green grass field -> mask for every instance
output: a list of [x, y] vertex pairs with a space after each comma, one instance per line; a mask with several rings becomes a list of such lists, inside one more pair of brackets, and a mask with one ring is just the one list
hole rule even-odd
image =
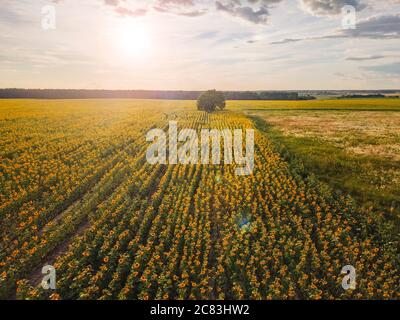
[[387, 98], [383, 99], [352, 99], [344, 100], [346, 99], [337, 100], [339, 99], [322, 100], [300, 101], [230, 101], [226, 104], [228, 109], [250, 110], [283, 110], [297, 109], [295, 110], [348, 110], [355, 110], [359, 111], [364, 110], [368, 111], [379, 110], [386, 111], [384, 110], [400, 111], [400, 99], [396, 98]]
[[398, 241], [400, 232], [400, 112], [400, 99], [353, 99], [351, 100], [325, 100], [295, 102], [265, 101], [260, 103], [256, 101], [240, 102], [230, 102], [232, 107], [241, 109], [249, 116], [262, 121], [264, 129], [268, 135], [279, 147], [281, 154], [292, 164], [308, 174], [312, 174], [329, 185], [335, 190], [349, 194], [357, 201], [359, 205], [366, 209], [379, 224], [387, 237], [387, 241]]

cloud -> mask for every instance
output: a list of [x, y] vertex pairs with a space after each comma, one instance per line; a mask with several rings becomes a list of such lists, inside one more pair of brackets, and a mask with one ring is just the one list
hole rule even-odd
[[255, 9], [249, 6], [239, 6], [234, 4], [237, 2], [231, 2], [227, 4], [224, 4], [219, 1], [216, 1], [216, 6], [217, 10], [225, 12], [235, 17], [239, 17], [256, 24], [263, 24], [267, 23], [269, 14], [267, 7], [263, 6], [259, 8]]
[[122, 6], [121, 3], [127, 1], [125, 0], [102, 0], [106, 6], [109, 6], [114, 7], [114, 11], [119, 15], [122, 16], [137, 17], [146, 15], [148, 11], [146, 8], [142, 8], [142, 7], [132, 9], [125, 6]]
[[400, 63], [391, 63], [393, 64], [388, 64], [376, 66], [364, 67], [364, 69], [375, 72], [387, 74], [392, 75], [399, 75], [400, 73]]
[[194, 6], [195, 4], [194, 0], [158, 0], [159, 5], [163, 6], [176, 5], [190, 6]]
[[211, 0], [207, 1], [201, 0], [151, 0], [141, 3], [143, 7], [141, 8], [131, 9], [129, 5], [131, 2], [127, 0], [101, 0], [105, 5], [113, 7], [115, 11], [121, 15], [138, 16], [146, 14], [151, 9], [160, 13], [166, 13], [189, 17], [196, 17], [204, 15], [213, 9], [250, 22], [256, 24], [265, 24], [268, 22], [269, 10], [269, 6], [282, 2], [284, 0]]
[[356, 29], [347, 29], [339, 30], [334, 33], [325, 35], [301, 38], [287, 38], [282, 40], [271, 42], [269, 43], [274, 45], [311, 40], [331, 39], [340, 38], [357, 38], [380, 39], [400, 39], [400, 14], [395, 15], [384, 15], [371, 17], [364, 20], [359, 21], [356, 26]]
[[242, 0], [230, 0], [226, 1], [220, 0], [214, 2], [217, 10], [245, 20], [257, 24], [266, 24], [269, 19], [269, 8], [272, 4], [276, 4], [281, 2], [284, 0]]
[[188, 17], [196, 17], [201, 16], [205, 14], [206, 14], [207, 11], [193, 10], [195, 11], [183, 12], [178, 12], [175, 14]]
[[302, 41], [307, 39], [299, 38], [285, 38], [285, 39], [277, 41], [271, 42], [269, 43], [273, 45], [278, 44], [283, 44], [297, 42]]
[[127, 16], [136, 17], [143, 16], [147, 14], [147, 10], [145, 9], [141, 9], [141, 8], [133, 10], [124, 7], [120, 7], [120, 6], [115, 9], [115, 12], [122, 16]]
[[191, 17], [196, 17], [201, 16], [207, 13], [207, 10], [192, 10], [188, 11], [176, 10], [172, 10], [169, 8], [165, 8], [156, 6], [152, 8], [154, 9], [154, 10], [161, 13], [170, 13], [182, 16]]
[[380, 55], [372, 55], [374, 56], [357, 57], [350, 57], [346, 58], [346, 60], [351, 61], [363, 61], [376, 60], [385, 58], [388, 56]]
[[356, 29], [343, 30], [343, 34], [350, 36], [371, 38], [375, 39], [388, 38], [392, 39], [400, 37], [400, 14], [395, 15], [389, 15], [375, 16], [361, 21], [357, 23]]
[[[115, 12], [122, 16], [130, 16], [135, 17], [144, 15], [151, 11], [155, 11], [159, 13], [165, 13], [178, 15], [188, 17], [198, 17], [206, 14], [214, 9], [215, 10], [255, 24], [268, 24], [270, 17], [270, 9], [274, 6], [286, 0], [144, 0], [140, 1], [132, 0], [97, 0], [107, 6], [112, 7]], [[356, 10], [360, 11], [368, 6], [360, 0], [298, 0], [305, 11], [317, 16], [328, 16], [341, 14], [342, 8], [346, 5], [354, 6]], [[296, 39], [286, 39], [278, 43], [283, 43], [300, 41]], [[400, 0], [390, 0], [394, 3], [400, 3]], [[53, 0], [53, 2], [61, 2], [65, 0]]]
[[107, 5], [114, 6], [118, 6], [119, 2], [119, 0], [104, 0], [104, 3]]
[[189, 0], [156, 0], [153, 9], [159, 12], [164, 13], [170, 13], [182, 16], [191, 17], [196, 17], [201, 16], [208, 12], [208, 8], [201, 7], [197, 5], [203, 1]]
[[215, 38], [218, 34], [220, 32], [216, 31], [206, 31], [208, 32], [204, 32], [199, 34], [194, 37], [194, 39], [208, 39]]
[[362, 4], [360, 0], [302, 0], [302, 7], [307, 11], [314, 15], [318, 16], [331, 15], [336, 15], [341, 14], [343, 7], [347, 5], [353, 6], [356, 10], [360, 11], [368, 7], [364, 4]]

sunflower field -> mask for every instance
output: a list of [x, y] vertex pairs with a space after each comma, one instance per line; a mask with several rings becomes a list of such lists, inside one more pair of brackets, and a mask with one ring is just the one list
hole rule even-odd
[[[4, 100], [0, 104], [0, 299], [214, 299], [400, 299], [400, 276], [397, 249], [382, 240], [381, 231], [366, 211], [358, 206], [349, 195], [334, 191], [325, 184], [291, 166], [264, 132], [240, 110], [226, 111], [210, 114], [194, 110], [194, 102], [137, 100], [39, 101]], [[169, 120], [177, 121], [180, 128], [245, 129], [255, 129], [255, 154], [253, 174], [246, 176], [235, 176], [235, 165], [176, 164], [149, 164], [146, 160], [146, 133], [153, 128], [167, 128]], [[41, 286], [44, 265], [54, 265], [58, 287], [54, 290], [44, 290]], [[343, 290], [341, 269], [347, 265], [355, 266], [356, 274], [356, 289]]]

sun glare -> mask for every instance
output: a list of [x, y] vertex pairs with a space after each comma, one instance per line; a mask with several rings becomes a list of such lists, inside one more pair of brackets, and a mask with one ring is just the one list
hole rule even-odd
[[149, 30], [144, 24], [137, 21], [127, 21], [121, 22], [117, 27], [115, 31], [115, 36], [117, 47], [121, 55], [130, 58], [142, 58], [146, 56], [150, 53], [151, 42]]

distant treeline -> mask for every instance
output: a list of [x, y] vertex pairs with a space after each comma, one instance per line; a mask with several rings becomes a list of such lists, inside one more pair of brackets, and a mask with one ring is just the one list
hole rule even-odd
[[343, 99], [360, 98], [385, 98], [385, 95], [381, 94], [369, 94], [365, 95], [359, 94], [354, 94], [350, 95], [343, 95], [337, 98], [339, 99]]
[[248, 91], [246, 92], [230, 91], [228, 92], [224, 92], [225, 98], [228, 100], [311, 100], [316, 98], [310, 95], [301, 95], [297, 92], [291, 92], [293, 91], [288, 92], [282, 91], [283, 92], [273, 91]]
[[[0, 89], [0, 99], [15, 99], [19, 98], [34, 99], [110, 99], [114, 98], [123, 99], [158, 99], [181, 100], [196, 100], [202, 92], [200, 91], [167, 91], [145, 90], [86, 90], [64, 89]], [[260, 91], [228, 91], [224, 93], [226, 100], [310, 100], [316, 98], [310, 95], [300, 95], [296, 92]]]

